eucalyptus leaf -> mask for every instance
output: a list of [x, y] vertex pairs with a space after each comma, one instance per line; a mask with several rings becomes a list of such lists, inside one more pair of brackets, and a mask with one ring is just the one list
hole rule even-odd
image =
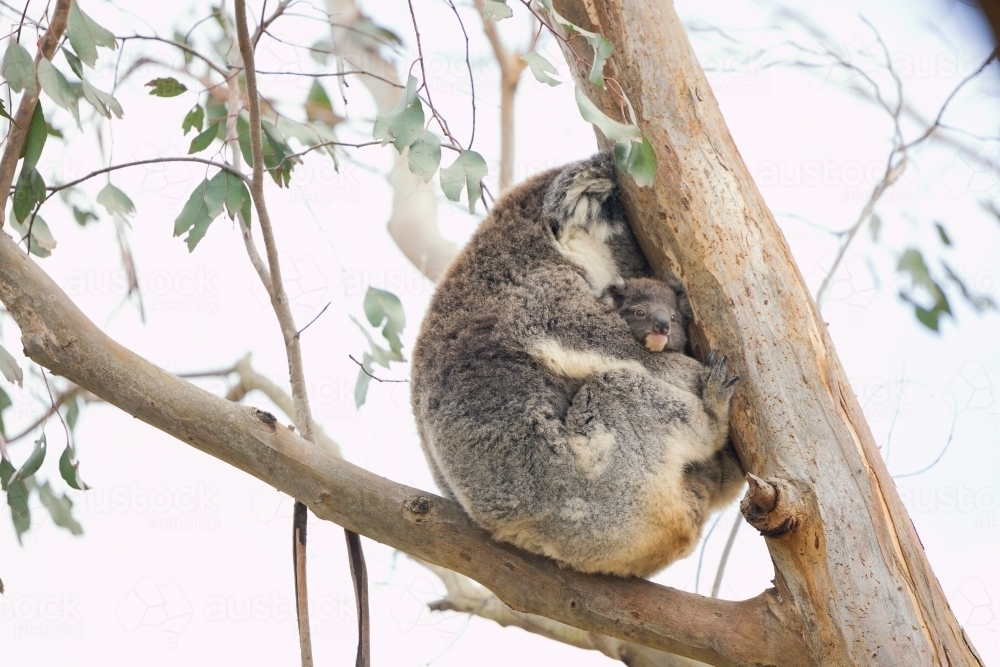
[[35, 168], [43, 150], [48, 134], [40, 100], [36, 105], [26, 134], [25, 141], [21, 154], [22, 161], [22, 173]]
[[79, 467], [80, 463], [75, 459], [75, 451], [71, 445], [67, 445], [59, 461], [59, 469], [62, 477], [70, 487], [79, 490], [86, 490], [90, 488], [81, 478], [79, 474]]
[[943, 225], [939, 222], [935, 222], [934, 224], [940, 240], [944, 245], [949, 246], [953, 246], [952, 242]]
[[187, 87], [172, 77], [161, 77], [150, 81], [144, 85], [151, 88], [149, 95], [167, 98], [177, 96], [187, 91]]
[[[10, 398], [7, 393], [0, 387], [0, 436], [6, 437], [6, 430], [2, 415], [3, 411], [11, 407], [12, 403]], [[0, 361], [0, 367], [5, 363]]]
[[371, 375], [367, 374], [372, 372], [371, 366], [372, 356], [366, 352], [364, 353], [361, 366], [356, 383], [354, 395], [356, 406], [358, 409], [365, 403], [367, 393], [371, 379]]
[[428, 182], [440, 166], [441, 158], [441, 143], [439, 138], [429, 130], [425, 130], [416, 141], [411, 144], [407, 150], [407, 156], [409, 169], [412, 173], [421, 177], [424, 182]]
[[43, 258], [50, 256], [57, 244], [47, 224], [40, 214], [34, 213], [29, 215], [27, 220], [22, 222], [14, 216], [9, 220], [12, 229], [18, 234], [19, 238], [26, 238], [30, 234], [29, 250], [31, 254]]
[[23, 387], [23, 371], [9, 352], [5, 349], [3, 345], [0, 345], [0, 371], [7, 380], [19, 387]]
[[625, 171], [630, 174], [640, 187], [647, 187], [653, 184], [657, 166], [657, 159], [650, 142], [643, 134], [642, 141], [638, 143], [632, 142], [626, 142], [629, 148], [628, 156], [623, 166]]
[[452, 201], [459, 201], [462, 189], [466, 188], [470, 215], [474, 214], [476, 201], [482, 197], [481, 180], [488, 174], [488, 167], [481, 155], [474, 151], [464, 149], [454, 163], [447, 168], [441, 170], [439, 177], [441, 188], [447, 198]]
[[195, 107], [191, 109], [182, 121], [182, 127], [185, 137], [191, 129], [196, 129], [200, 132], [202, 131], [205, 115], [205, 109], [200, 105], [195, 105]]
[[532, 51], [521, 55], [521, 59], [527, 63], [530, 69], [532, 74], [539, 82], [554, 86], [560, 85], [562, 82], [552, 78], [549, 74], [558, 74], [557, 70], [551, 62], [536, 52]]
[[72, 500], [64, 494], [56, 494], [52, 489], [48, 481], [37, 485], [40, 501], [47, 510], [55, 525], [67, 529], [72, 535], [79, 535], [83, 533], [82, 527], [72, 515]]
[[66, 30], [68, 34], [71, 45], [82, 61], [92, 68], [95, 66], [98, 56], [97, 46], [101, 46], [114, 50], [118, 47], [113, 33], [98, 24], [80, 8], [78, 2], [73, 2], [70, 7]]
[[84, 98], [103, 116], [110, 119], [112, 114], [120, 120], [124, 114], [123, 109], [119, 102], [111, 95], [94, 87], [88, 81], [82, 80], [82, 87]]
[[493, 20], [498, 21], [512, 17], [513, 13], [509, 6], [505, 5], [505, 0], [487, 0], [483, 6], [482, 15], [484, 20]]
[[83, 73], [83, 66], [79, 58], [70, 50], [63, 47], [61, 50], [72, 71], [82, 80], [84, 78]]
[[409, 75], [404, 93], [395, 107], [385, 114], [377, 116], [373, 129], [374, 138], [382, 141], [383, 146], [391, 142], [400, 154], [422, 134], [425, 117], [420, 100], [417, 94], [418, 81], [414, 76]]
[[186, 242], [190, 252], [194, 249], [206, 233], [209, 226], [223, 211], [226, 192], [225, 177], [219, 177], [228, 172], [221, 172], [210, 180], [204, 179], [193, 191], [175, 222], [174, 237], [187, 232]]
[[37, 75], [43, 91], [59, 106], [70, 112], [73, 116], [78, 126], [80, 125], [78, 101], [71, 85], [64, 75], [47, 59], [43, 58], [38, 62]]
[[3, 100], [0, 100], [0, 117], [4, 118], [8, 120], [17, 127], [18, 125], [17, 121], [10, 115], [5, 106]]
[[208, 148], [219, 135], [219, 127], [220, 123], [213, 123], [193, 138], [189, 146], [188, 154], [194, 154], [202, 151]]
[[35, 445], [31, 453], [26, 460], [17, 471], [13, 474], [8, 482], [9, 486], [14, 480], [24, 480], [35, 474], [40, 468], [44, 460], [47, 450], [47, 440], [43, 432], [39, 440], [35, 441]]
[[34, 60], [26, 49], [13, 39], [9, 39], [7, 48], [0, 68], [0, 72], [7, 81], [13, 91], [19, 93], [25, 90], [32, 94], [36, 91]]
[[624, 124], [610, 118], [606, 115], [577, 87], [575, 93], [577, 104], [582, 117], [597, 127], [610, 140], [616, 142], [642, 142], [642, 135], [637, 126]]
[[342, 119], [334, 113], [331, 100], [321, 83], [314, 78], [305, 105], [305, 110], [306, 116], [309, 121], [325, 123], [330, 126], [336, 125]]
[[136, 212], [134, 204], [131, 200], [123, 191], [109, 183], [98, 193], [96, 199], [97, 203], [102, 205], [111, 216], [119, 216], [124, 220], [128, 220], [134, 216]]
[[22, 171], [15, 188], [12, 205], [12, 210], [15, 218], [20, 221], [26, 221], [37, 205], [44, 201], [46, 194], [46, 188], [45, 183], [38, 170], [33, 168], [26, 172]]

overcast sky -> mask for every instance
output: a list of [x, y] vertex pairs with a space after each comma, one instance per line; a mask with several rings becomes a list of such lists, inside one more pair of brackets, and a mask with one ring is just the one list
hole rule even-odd
[[[82, 476], [94, 489], [72, 494], [85, 535], [73, 538], [35, 507], [32, 527], [19, 547], [5, 509], [0, 526], [0, 644], [8, 664], [298, 664], [290, 561], [291, 501], [270, 487], [106, 405], [90, 405], [77, 430]], [[929, 259], [946, 258], [974, 289], [1000, 301], [1000, 223], [983, 211], [983, 201], [997, 202], [998, 143], [952, 133], [967, 149], [938, 141], [913, 153], [907, 170], [876, 209], [882, 225], [876, 242], [867, 223], [847, 255], [823, 309], [837, 350], [951, 605], [987, 664], [997, 664], [998, 526], [1000, 315], [975, 313], [952, 291], [953, 319], [944, 319], [940, 335], [923, 328], [900, 297], [895, 265], [905, 248], [919, 246]], [[837, 232], [853, 225], [882, 172], [891, 147], [892, 125], [886, 112], [849, 89], [864, 79], [833, 67], [797, 67], [788, 40], [816, 49], [816, 37], [776, 6], [737, 1], [697, 3], [677, 2], [742, 156], [779, 221], [810, 289], [816, 292], [838, 248]], [[352, 394], [358, 369], [347, 357], [364, 352], [364, 339], [349, 318], [362, 316], [361, 299], [367, 285], [392, 290], [406, 306], [405, 353], [407, 357], [433, 286], [408, 263], [384, 231], [392, 194], [384, 179], [392, 148], [357, 150], [335, 173], [329, 160], [313, 154], [294, 173], [291, 189], [267, 192], [295, 317], [302, 324], [332, 304], [302, 337], [313, 412], [348, 460], [398, 482], [434, 490], [417, 441], [405, 383], [371, 384], [367, 404], [357, 411]], [[287, 369], [278, 328], [236, 229], [226, 218], [217, 220], [194, 253], [171, 235], [175, 218], [205, 169], [175, 163], [117, 172], [111, 180], [131, 197], [139, 211], [129, 231], [147, 312], [144, 325], [133, 305], [121, 306], [125, 286], [113, 227], [108, 217], [82, 230], [56, 201], [43, 211], [60, 245], [40, 263], [92, 319], [124, 345], [174, 373], [226, 367], [250, 351], [257, 369], [283, 384]], [[804, 16], [828, 34], [827, 43], [895, 97], [871, 23], [885, 42], [912, 110], [933, 119], [945, 97], [990, 53], [991, 39], [966, 3], [923, 0], [918, 2], [804, 3]], [[365, 540], [371, 590], [373, 665], [610, 665], [609, 659], [466, 616], [426, 610], [445, 591], [434, 575], [387, 547]], [[149, 65], [117, 90], [126, 118], [103, 125], [105, 151], [61, 110], [46, 115], [68, 138], [66, 149], [50, 141], [39, 165], [48, 183], [66, 182], [106, 164], [188, 152], [179, 122], [196, 101], [193, 91], [172, 99], [151, 98], [141, 84], [168, 71]], [[525, 75], [517, 95], [517, 180], [594, 152], [594, 134], [576, 111], [571, 83], [551, 88]], [[351, 665], [355, 649], [354, 604], [342, 530], [316, 519], [310, 524], [309, 573], [316, 664]], [[449, 7], [439, 0], [415, 0], [434, 100], [463, 142], [471, 131], [470, 93], [461, 34]], [[487, 158], [494, 193], [498, 152], [498, 73], [471, 2], [459, 8], [469, 30], [478, 111], [475, 148]], [[180, 10], [170, 3], [88, 1], [82, 7], [118, 35], [187, 30], [209, 5]], [[762, 537], [742, 526], [719, 593], [730, 600], [752, 597], [768, 586], [774, 572]], [[997, 136], [1000, 84], [995, 64], [954, 98], [945, 121], [977, 135]], [[704, 594], [710, 588], [737, 509], [724, 512], [701, 553], [669, 567], [655, 581]], [[264, 37], [258, 50], [260, 70], [317, 71], [306, 52]], [[399, 67], [408, 67], [416, 48], [404, 3], [368, 3], [375, 20], [403, 37]], [[47, 405], [38, 382], [21, 392], [4, 383], [16, 406], [4, 415], [10, 433], [40, 415]], [[369, 138], [374, 109], [361, 84], [348, 87], [345, 137]], [[480, 219], [442, 198], [440, 220], [447, 237], [464, 243]], [[321, 23], [295, 17], [275, 25], [275, 36], [307, 46], [324, 37]], [[510, 46], [523, 49], [531, 30], [522, 5], [511, 3], [516, 17], [501, 26]], [[266, 77], [266, 95], [302, 101], [310, 81]], [[55, 463], [65, 438], [54, 421], [48, 427], [50, 454], [39, 476], [62, 488]], [[103, 51], [96, 83], [109, 90], [116, 58]], [[16, 325], [3, 318], [3, 344], [21, 360]], [[124, 73], [148, 48], [131, 42], [118, 65]], [[551, 37], [538, 47], [570, 79]], [[378, 373], [394, 380], [408, 377], [408, 364]], [[228, 388], [221, 379], [198, 382], [220, 395]], [[933, 222], [940, 221], [955, 245], [944, 247]], [[11, 445], [14, 462], [23, 461], [30, 444]], [[902, 127], [907, 138], [918, 136], [921, 126], [910, 119]], [[253, 395], [249, 403], [275, 412], [266, 399]], [[178, 62], [170, 51], [154, 50], [167, 62]], [[208, 22], [195, 35], [215, 35]]]

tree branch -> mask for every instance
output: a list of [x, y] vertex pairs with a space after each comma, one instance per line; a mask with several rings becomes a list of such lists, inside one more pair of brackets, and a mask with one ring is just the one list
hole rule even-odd
[[445, 586], [447, 593], [445, 597], [428, 605], [432, 611], [453, 611], [477, 616], [494, 622], [503, 627], [514, 627], [555, 641], [586, 650], [596, 650], [613, 659], [621, 661], [630, 667], [704, 667], [704, 663], [618, 639], [578, 629], [566, 624], [536, 615], [513, 610], [493, 593], [464, 576], [452, 571], [420, 560], [414, 559], [435, 574]]
[[69, 11], [73, 0], [57, 0], [48, 30], [38, 43], [38, 49], [34, 60], [35, 80], [34, 91], [24, 90], [15, 117], [15, 122], [11, 124], [7, 138], [7, 143], [0, 161], [0, 229], [5, 222], [6, 206], [10, 193], [16, 167], [21, 155], [30, 122], [36, 107], [41, 89], [37, 79], [37, 65], [43, 59], [51, 59], [66, 27]]
[[272, 415], [219, 398], [166, 372], [114, 342], [83, 315], [53, 281], [5, 235], [0, 235], [0, 298], [20, 326], [26, 356], [142, 420], [308, 504], [315, 515], [434, 564], [459, 572], [483, 583], [514, 609], [551, 618], [584, 630], [607, 635], [725, 667], [751, 663], [804, 665], [809, 663], [796, 617], [787, 614], [773, 588], [750, 600], [738, 602], [715, 600], [638, 580], [586, 575], [557, 567], [552, 561], [496, 542], [470, 520], [456, 503], [379, 477], [314, 446], [278, 423]]

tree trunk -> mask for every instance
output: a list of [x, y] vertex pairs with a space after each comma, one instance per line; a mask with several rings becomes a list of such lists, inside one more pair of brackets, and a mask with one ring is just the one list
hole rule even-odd
[[[746, 470], [773, 482], [762, 489], [778, 491], [772, 512], [744, 501], [744, 511], [757, 527], [776, 536], [766, 540], [776, 570], [775, 582], [783, 604], [800, 620], [813, 664], [826, 667], [864, 665], [911, 667], [922, 665], [974, 666], [983, 664], [950, 609], [877, 448], [827, 332], [786, 243], [733, 142], [713, 94], [672, 5], [662, 0], [561, 0], [556, 7], [569, 21], [609, 38], [615, 50], [605, 74], [617, 81], [635, 108], [639, 127], [651, 142], [659, 162], [654, 186], [640, 189], [628, 176], [622, 179], [627, 209], [642, 247], [658, 274], [674, 273], [687, 287], [695, 313], [694, 347], [701, 354], [714, 347], [729, 355], [732, 371], [742, 376], [732, 409], [732, 433]], [[612, 118], [621, 118], [620, 99], [587, 83], [589, 67], [568, 56], [577, 84]], [[576, 38], [572, 48], [583, 55], [587, 44]]]

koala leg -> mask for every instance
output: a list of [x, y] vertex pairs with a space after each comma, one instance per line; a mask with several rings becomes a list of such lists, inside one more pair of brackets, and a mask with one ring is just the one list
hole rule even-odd
[[703, 462], [690, 464], [685, 471], [685, 484], [689, 493], [697, 501], [696, 506], [704, 508], [705, 514], [701, 520], [707, 519], [707, 513], [725, 506], [737, 498], [744, 486], [745, 472], [737, 457], [733, 442], [729, 442], [710, 459]]
[[691, 464], [711, 461], [725, 443], [725, 430], [719, 431], [718, 422], [728, 418], [728, 405], [719, 400], [711, 414], [701, 397], [644, 373], [626, 368], [596, 373], [586, 380], [575, 396], [566, 417], [568, 448], [575, 461], [576, 480], [563, 486], [567, 491], [555, 511], [551, 539], [546, 535], [547, 553], [579, 570], [630, 576], [647, 576], [686, 555], [696, 546], [710, 501], [710, 493], [693, 494], [684, 477]]

